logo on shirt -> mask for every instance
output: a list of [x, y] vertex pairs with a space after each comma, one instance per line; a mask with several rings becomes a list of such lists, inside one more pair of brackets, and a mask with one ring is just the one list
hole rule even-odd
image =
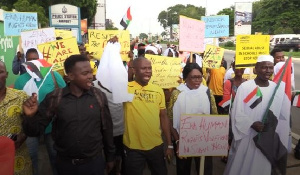
[[144, 101], [142, 102], [151, 103], [155, 103], [155, 100], [158, 98], [156, 93], [152, 91], [140, 90], [135, 90], [134, 95], [135, 100]]

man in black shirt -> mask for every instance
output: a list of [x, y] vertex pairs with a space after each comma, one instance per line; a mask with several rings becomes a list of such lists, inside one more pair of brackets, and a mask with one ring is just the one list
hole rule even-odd
[[113, 130], [112, 121], [108, 107], [106, 96], [100, 90], [92, 88], [92, 82], [93, 78], [92, 71], [89, 61], [85, 56], [79, 55], [73, 55], [66, 59], [64, 66], [70, 81], [69, 85], [58, 92], [60, 90], [56, 90], [46, 96], [46, 97], [38, 107], [37, 95], [33, 94], [23, 105], [24, 115], [23, 129], [28, 136], [37, 136], [44, 132], [46, 126], [54, 119], [52, 135], [55, 143], [54, 147], [57, 151], [57, 169], [59, 174], [64, 175], [71, 175], [75, 174], [80, 175], [104, 175], [104, 159], [102, 153], [102, 149], [104, 149], [107, 165], [107, 170], [110, 171], [113, 166], [115, 148], [113, 142]]

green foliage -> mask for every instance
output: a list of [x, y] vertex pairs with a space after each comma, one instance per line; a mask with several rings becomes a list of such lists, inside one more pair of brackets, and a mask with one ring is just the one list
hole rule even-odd
[[[292, 34], [293, 33], [300, 33], [300, 22], [299, 24], [300, 18], [300, 1], [298, 0], [262, 0], [255, 2], [253, 5], [253, 22], [252, 24], [253, 32], [262, 32], [268, 34], [275, 34], [275, 30], [277, 32], [284, 31], [278, 28], [289, 28], [293, 30]], [[291, 30], [286, 30], [289, 31]]]
[[148, 36], [148, 35], [144, 33], [140, 33], [139, 38], [140, 39], [145, 39], [146, 38], [147, 40]]
[[167, 35], [167, 34], [164, 30], [161, 34], [162, 37]]
[[280, 27], [274, 30], [274, 34], [293, 34], [294, 32], [292, 28], [288, 27]]
[[115, 27], [112, 22], [107, 22], [105, 27], [107, 31], [108, 30], [117, 30], [119, 29]]
[[217, 15], [229, 15], [229, 35], [234, 35], [234, 6], [229, 7], [231, 8], [225, 8], [218, 12]]
[[45, 9], [37, 4], [33, 4], [27, 0], [19, 0], [13, 5], [14, 9], [15, 9], [20, 12], [37, 12], [38, 18], [38, 20], [42, 27], [48, 25], [48, 18], [45, 14]]
[[200, 19], [202, 18], [200, 17], [205, 15], [205, 8], [201, 7], [197, 7], [189, 4], [185, 6], [181, 4], [177, 4], [177, 5], [170, 7], [165, 11], [165, 10], [160, 12], [158, 16], [158, 22], [160, 22], [161, 26], [165, 28], [174, 24], [179, 24], [179, 15], [183, 15], [192, 18], [196, 19]]
[[232, 41], [228, 41], [223, 45], [226, 47], [234, 47], [235, 46], [233, 42]]

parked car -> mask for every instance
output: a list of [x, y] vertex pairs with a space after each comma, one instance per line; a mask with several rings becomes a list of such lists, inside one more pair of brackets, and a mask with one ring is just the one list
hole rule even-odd
[[300, 39], [298, 38], [291, 38], [293, 39], [289, 39], [283, 42], [281, 42], [278, 44], [276, 44], [274, 48], [278, 48], [284, 51], [299, 51], [300, 47]]

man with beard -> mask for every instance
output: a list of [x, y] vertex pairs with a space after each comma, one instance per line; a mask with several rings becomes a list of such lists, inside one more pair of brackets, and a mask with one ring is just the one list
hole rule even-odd
[[[269, 102], [281, 101], [278, 95], [273, 93], [277, 84], [269, 80], [273, 73], [274, 63], [273, 57], [269, 55], [262, 55], [257, 58], [255, 69], [257, 76], [254, 80], [249, 80], [241, 84], [238, 89], [236, 94], [231, 113], [233, 139], [230, 150], [228, 162], [225, 170], [224, 175], [258, 175], [256, 174], [267, 175], [276, 174], [273, 170], [280, 168], [272, 162], [267, 151], [265, 150], [271, 150], [272, 153], [277, 153], [278, 149], [268, 148], [269, 145], [261, 148], [261, 143], [267, 141], [271, 146], [275, 145], [279, 145], [287, 148], [288, 143], [287, 141], [289, 128], [289, 116], [281, 119], [281, 116], [268, 117], [266, 121], [264, 114], [270, 109]], [[280, 152], [276, 155], [270, 155], [277, 161], [283, 157]], [[263, 136], [271, 132], [274, 130], [273, 137], [263, 138]], [[274, 106], [282, 111], [278, 111], [273, 114], [282, 114], [283, 109], [278, 106]], [[278, 87], [278, 92], [284, 93], [284, 89]], [[274, 94], [274, 101], [271, 99]], [[257, 140], [261, 136], [261, 140]], [[279, 137], [274, 137], [279, 134]]]
[[57, 151], [57, 170], [59, 175], [74, 175], [72, 174], [85, 175], [91, 174], [96, 175], [104, 175], [104, 167], [105, 163], [102, 151], [104, 148], [105, 158], [107, 165], [107, 170], [110, 171], [113, 166], [114, 154], [115, 148], [113, 142], [113, 130], [112, 121], [108, 107], [106, 96], [99, 90], [92, 87], [93, 76], [91, 67], [88, 59], [81, 55], [72, 55], [63, 63], [70, 82], [66, 88], [56, 90], [46, 96], [46, 97], [38, 107], [37, 97], [35, 93], [23, 104], [24, 114], [24, 118], [23, 127], [26, 134], [30, 136], [37, 136], [41, 134], [49, 123], [53, 120], [53, 130], [52, 134], [54, 141], [54, 147]]

